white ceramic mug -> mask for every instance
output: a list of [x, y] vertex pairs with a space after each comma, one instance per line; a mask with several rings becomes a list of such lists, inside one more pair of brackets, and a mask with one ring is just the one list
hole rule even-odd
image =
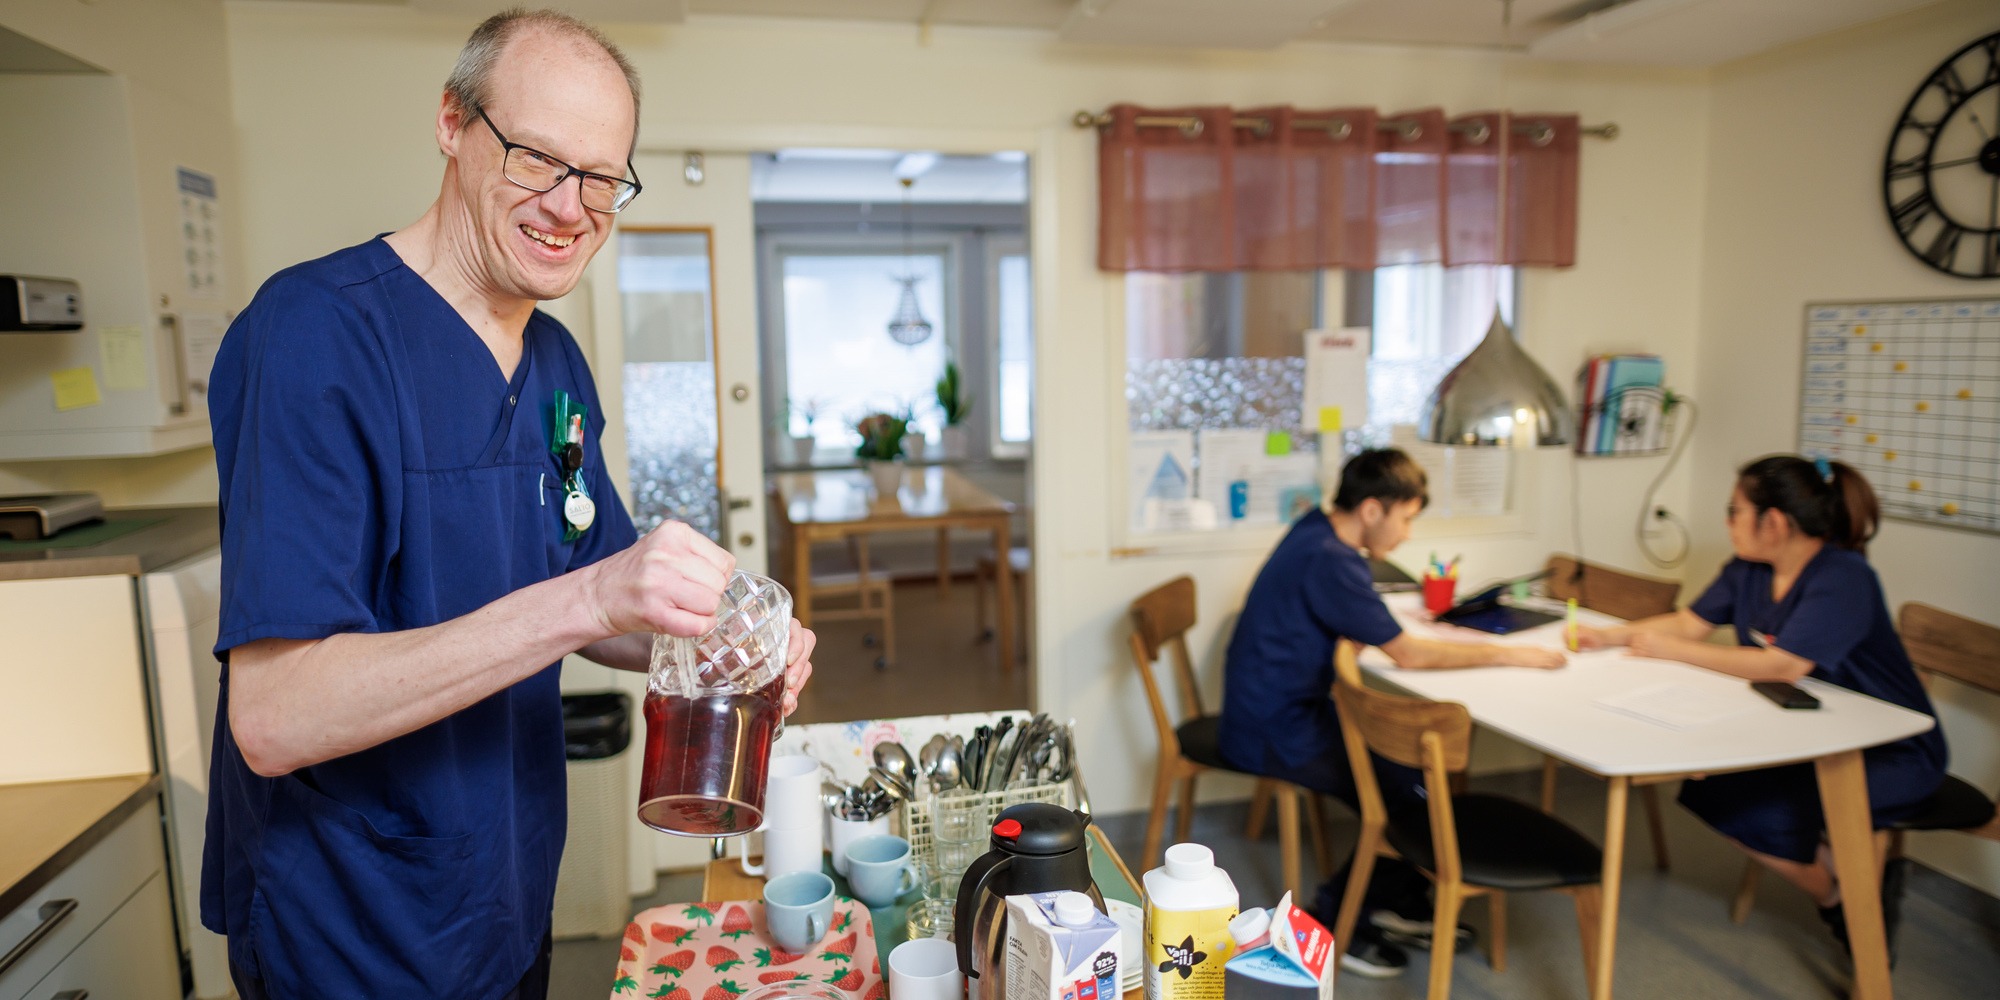
[[816, 822], [801, 826], [763, 829], [759, 830], [763, 845], [761, 865], [752, 865], [749, 855], [748, 837], [737, 838], [743, 852], [739, 863], [744, 874], [772, 878], [799, 871], [822, 871], [822, 830]]
[[817, 760], [810, 756], [801, 754], [786, 754], [772, 757], [768, 768], [763, 822], [766, 827], [777, 829], [819, 824], [823, 809], [821, 798], [821, 768]]
[[846, 851], [849, 844], [862, 838], [874, 835], [887, 835], [890, 831], [890, 822], [887, 814], [870, 820], [848, 820], [829, 815], [829, 850], [835, 870], [844, 877], [849, 873]]
[[956, 945], [946, 937], [931, 937], [907, 941], [893, 949], [888, 958], [889, 995], [897, 1000], [960, 1000], [964, 995], [964, 979], [958, 967]]

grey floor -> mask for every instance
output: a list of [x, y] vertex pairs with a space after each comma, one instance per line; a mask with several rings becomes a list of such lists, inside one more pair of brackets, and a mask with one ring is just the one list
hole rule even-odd
[[[1732, 848], [1672, 803], [1671, 787], [1663, 790], [1672, 868], [1657, 873], [1639, 807], [1634, 804], [1615, 965], [1618, 996], [1629, 998], [1836, 998], [1848, 995], [1845, 960], [1804, 897], [1770, 877], [1764, 878], [1755, 910], [1744, 927], [1729, 923], [1726, 912], [1743, 864]], [[1026, 669], [999, 672], [993, 647], [975, 634], [970, 580], [961, 580], [941, 599], [934, 583], [904, 583], [895, 589], [900, 664], [878, 671], [861, 622], [831, 623], [821, 629], [816, 671], [796, 719], [815, 722], [1027, 705]], [[2000, 998], [2000, 902], [1921, 866], [1913, 868], [1893, 979], [1899, 998]], [[1567, 895], [1519, 893], [1509, 899], [1509, 971], [1495, 974], [1478, 947], [1455, 958], [1453, 996], [1461, 999], [1586, 997], [1578, 929]], [[1279, 852], [1274, 832], [1254, 842], [1244, 838], [1245, 806], [1226, 804], [1197, 808], [1192, 839], [1210, 845], [1239, 888], [1244, 905], [1270, 905], [1279, 895]], [[550, 996], [556, 1000], [596, 1000], [607, 997], [619, 946], [615, 939], [558, 942]], [[1559, 788], [1558, 812], [1594, 839], [1603, 831], [1604, 784], [1566, 770]], [[1428, 954], [1419, 951], [1402, 977], [1384, 981], [1342, 975], [1335, 991], [1340, 1000], [1381, 1000], [1424, 996]], [[943, 659], [984, 664], [969, 682], [950, 689], [906, 683], [915, 664]], [[1100, 823], [1136, 872], [1147, 867], [1139, 857], [1145, 816], [1101, 816]], [[698, 874], [664, 875], [655, 894], [633, 902], [633, 910], [699, 897]], [[1533, 799], [1537, 774], [1513, 774], [1475, 780], [1475, 788]], [[1336, 852], [1345, 853], [1354, 838], [1354, 817], [1330, 803], [1327, 817]], [[1473, 902], [1464, 918], [1485, 934], [1484, 903]], [[1308, 881], [1318, 882], [1308, 851]], [[1133, 750], [1150, 757], [1152, 746]]]

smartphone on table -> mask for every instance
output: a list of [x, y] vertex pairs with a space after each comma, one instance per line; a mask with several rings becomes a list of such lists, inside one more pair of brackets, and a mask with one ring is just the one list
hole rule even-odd
[[1759, 693], [1785, 709], [1800, 710], [1818, 709], [1821, 704], [1816, 697], [1793, 684], [1779, 681], [1750, 682], [1752, 687]]

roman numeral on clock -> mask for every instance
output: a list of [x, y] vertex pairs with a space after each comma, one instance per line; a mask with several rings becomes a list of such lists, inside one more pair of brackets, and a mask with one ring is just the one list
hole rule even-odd
[[1936, 208], [1929, 192], [1925, 190], [1919, 190], [1894, 206], [1891, 211], [1893, 223], [1902, 235], [1907, 236], [1914, 232]]

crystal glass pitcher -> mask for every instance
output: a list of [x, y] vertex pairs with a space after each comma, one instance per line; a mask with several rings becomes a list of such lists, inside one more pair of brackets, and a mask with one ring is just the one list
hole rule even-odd
[[714, 629], [694, 639], [658, 634], [654, 640], [645, 710], [647, 733], [638, 818], [649, 826], [677, 836], [714, 837], [746, 834], [761, 825], [771, 746], [781, 731], [784, 678], [792, 605], [791, 595], [772, 579], [737, 570], [723, 592]]

